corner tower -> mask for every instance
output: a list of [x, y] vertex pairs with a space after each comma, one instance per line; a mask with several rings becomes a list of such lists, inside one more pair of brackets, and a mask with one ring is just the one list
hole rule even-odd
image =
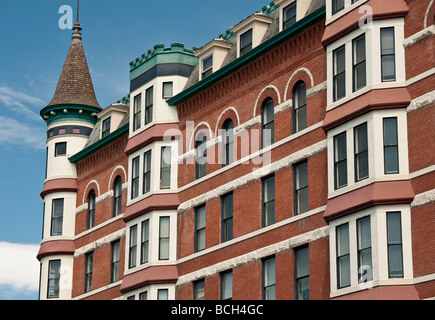
[[75, 214], [77, 191], [77, 174], [75, 165], [68, 160], [69, 156], [76, 154], [83, 149], [97, 120], [96, 114], [102, 110], [96, 98], [82, 43], [81, 27], [77, 15], [77, 20], [74, 26], [71, 44], [53, 98], [49, 104], [41, 110], [40, 114], [47, 124], [47, 144], [46, 173], [44, 186], [41, 196], [44, 201], [44, 211], [43, 230], [41, 246], [37, 257], [41, 264], [39, 296], [41, 300], [50, 299], [71, 299], [73, 266], [75, 222]]

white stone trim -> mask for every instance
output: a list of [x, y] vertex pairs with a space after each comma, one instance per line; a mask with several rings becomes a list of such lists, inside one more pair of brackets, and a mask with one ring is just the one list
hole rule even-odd
[[[259, 95], [258, 95], [254, 106], [253, 115], [254, 119], [257, 115], [257, 107], [260, 99], [263, 93], [268, 89], [273, 89], [276, 93], [278, 97], [278, 105], [282, 104], [281, 103], [281, 99], [279, 91], [276, 86], [272, 85], [269, 85], [262, 89], [262, 90]], [[260, 113], [261, 115], [261, 112]]]
[[100, 187], [97, 181], [96, 180], [92, 180], [86, 185], [85, 190], [83, 195], [83, 199], [82, 203], [85, 204], [85, 199], [87, 198], [88, 194], [88, 187], [93, 183], [95, 183], [97, 186], [96, 198], [100, 196], [101, 192], [100, 194]]
[[409, 175], [410, 179], [413, 179], [418, 177], [432, 172], [435, 171], [435, 165], [430, 165], [432, 166], [429, 166], [420, 170], [414, 172]]
[[434, 0], [431, 0], [426, 10], [424, 18], [424, 22], [423, 24], [425, 29], [427, 26], [427, 20], [430, 9], [432, 6], [434, 2]]
[[411, 208], [415, 208], [435, 201], [435, 189], [433, 189], [422, 193], [415, 196], [414, 200], [411, 204]]
[[240, 125], [240, 119], [239, 115], [237, 111], [234, 107], [228, 107], [222, 112], [218, 118], [217, 123], [216, 121], [215, 132], [215, 136], [216, 138], [219, 134], [218, 133], [219, 127], [218, 129], [218, 124], [219, 124], [221, 120], [223, 115], [228, 111], [233, 111], [235, 113], [237, 120], [237, 124], [234, 125], [234, 127], [236, 127]]
[[[207, 192], [197, 197], [183, 203], [179, 206], [178, 211], [180, 213], [195, 207], [201, 204], [209, 201], [224, 194], [257, 180], [264, 176], [278, 171], [322, 151], [326, 150], [327, 146], [326, 139], [294, 153], [275, 162], [262, 167], [250, 173], [236, 179], [213, 190]], [[231, 167], [243, 162], [247, 161], [252, 158], [257, 157], [261, 153], [257, 152], [248, 156], [248, 159], [242, 159], [231, 165]], [[199, 179], [178, 189], [181, 191], [191, 187], [196, 184], [204, 180]], [[212, 174], [205, 176], [210, 178], [222, 172], [218, 170]], [[259, 151], [264, 155], [264, 149]], [[281, 144], [285, 143], [282, 139]], [[272, 146], [276, 146], [278, 142]], [[289, 137], [289, 138], [294, 137], [294, 135]], [[271, 151], [269, 149], [265, 151]]]
[[403, 41], [403, 47], [406, 48], [419, 42], [435, 34], [435, 25], [432, 25], [418, 32], [407, 38]]
[[422, 80], [423, 79], [432, 75], [435, 74], [435, 68], [432, 68], [412, 78], [407, 80], [406, 82], [406, 86], [409, 86], [417, 82]]
[[[284, 96], [284, 99], [287, 99], [288, 90], [289, 90], [289, 86], [292, 81], [297, 74], [301, 72], [304, 72], [309, 76], [310, 80], [310, 87], [312, 88], [314, 85], [314, 80], [312, 75], [308, 68], [303, 67], [298, 69], [291, 75], [286, 85]], [[291, 97], [288, 98], [290, 100], [293, 98]], [[291, 91], [293, 89], [292, 87]]]
[[251, 262], [256, 261], [268, 256], [311, 242], [327, 237], [329, 234], [329, 227], [326, 226], [321, 228], [302, 234], [268, 246], [253, 251], [225, 261], [220, 262], [216, 264], [193, 272], [179, 277], [177, 282], [177, 286], [183, 285], [204, 277], [210, 276], [226, 270], [244, 265]]
[[[105, 245], [110, 244], [110, 243], [123, 237], [126, 233], [126, 229], [124, 228], [122, 229], [117, 231], [93, 242], [75, 250], [74, 257], [76, 258], [87, 253]], [[84, 233], [77, 235], [76, 239], [79, 238], [84, 235]], [[105, 222], [108, 222], [114, 220], [112, 219], [107, 221]]]
[[307, 90], [307, 98], [309, 98], [315, 95], [316, 94], [321, 92], [327, 89], [327, 81], [325, 81]]
[[407, 108], [407, 112], [410, 113], [416, 110], [424, 107], [430, 104], [431, 104], [435, 103], [435, 90], [430, 92], [429, 92], [417, 98], [412, 100], [410, 104]]
[[[119, 286], [122, 284], [122, 280], [119, 280], [119, 281], [112, 283], [111, 283], [107, 285], [96, 289], [81, 295], [76, 297], [72, 298], [72, 300], [81, 300], [94, 295], [105, 291], [114, 287]], [[121, 295], [120, 297], [112, 299], [115, 300], [120, 300], [124, 297]]]
[[120, 169], [122, 170], [124, 174], [124, 178], [123, 180], [125, 183], [128, 179], [128, 177], [125, 168], [122, 166], [120, 165], [115, 168], [114, 169], [111, 174], [109, 181], [108, 188], [107, 190], [113, 190], [113, 186], [114, 182], [113, 177], [114, 179], [114, 174], [116, 170]]

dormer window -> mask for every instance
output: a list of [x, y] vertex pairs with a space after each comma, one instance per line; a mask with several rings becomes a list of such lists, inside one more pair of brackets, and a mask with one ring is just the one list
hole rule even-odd
[[284, 8], [283, 13], [283, 29], [286, 29], [296, 23], [296, 2], [293, 3]]
[[253, 39], [252, 40], [252, 35], [253, 33], [251, 28], [250, 30], [249, 30], [241, 35], [240, 38], [240, 56], [241, 56], [248, 52], [252, 49]]
[[213, 54], [210, 55], [202, 60], [202, 79], [204, 79], [213, 73]]
[[344, 0], [332, 0], [332, 13], [333, 15], [340, 11], [344, 9], [345, 3], [344, 5]]
[[110, 133], [111, 121], [111, 117], [109, 117], [103, 121], [102, 126], [102, 138], [103, 138], [109, 135]]

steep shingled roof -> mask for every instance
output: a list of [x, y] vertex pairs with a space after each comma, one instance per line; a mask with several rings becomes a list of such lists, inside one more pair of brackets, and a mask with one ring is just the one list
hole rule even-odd
[[81, 28], [80, 25], [77, 21], [73, 29], [72, 41], [62, 70], [54, 96], [48, 106], [63, 105], [82, 105], [101, 108], [96, 98], [93, 86], [81, 39], [82, 37], [80, 32]]

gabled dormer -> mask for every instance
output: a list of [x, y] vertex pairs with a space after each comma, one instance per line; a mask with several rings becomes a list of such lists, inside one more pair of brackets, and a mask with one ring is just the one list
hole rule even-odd
[[220, 69], [229, 51], [232, 46], [232, 44], [227, 41], [223, 39], [213, 39], [212, 41], [202, 47], [198, 49], [194, 52], [195, 56], [199, 58], [199, 80], [204, 79], [213, 73]]
[[118, 129], [121, 122], [125, 115], [128, 111], [128, 107], [123, 104], [117, 103], [111, 105], [97, 115], [100, 121], [100, 137], [101, 139], [107, 136]]
[[274, 0], [275, 5], [279, 7], [279, 16], [280, 14], [279, 23], [279, 30], [280, 32], [290, 27], [300, 20], [305, 17], [307, 11], [310, 6], [312, 1], [306, 0]]
[[273, 19], [267, 15], [263, 13], [255, 13], [237, 25], [232, 28], [233, 32], [237, 34], [237, 58], [245, 54], [254, 48], [261, 44], [263, 38], [270, 24], [272, 23]]

